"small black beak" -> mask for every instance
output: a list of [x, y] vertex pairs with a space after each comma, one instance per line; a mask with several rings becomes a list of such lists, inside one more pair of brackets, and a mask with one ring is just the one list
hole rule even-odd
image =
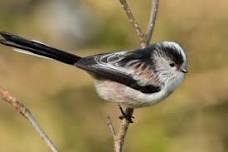
[[188, 70], [186, 69], [181, 69], [180, 71], [184, 73], [188, 73]]

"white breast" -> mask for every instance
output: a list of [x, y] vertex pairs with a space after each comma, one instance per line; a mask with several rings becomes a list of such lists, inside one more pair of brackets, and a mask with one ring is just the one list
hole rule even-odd
[[184, 79], [184, 75], [180, 75], [180, 76], [175, 78], [178, 78], [166, 84], [159, 92], [150, 94], [146, 94], [126, 86], [119, 83], [108, 80], [96, 80], [95, 85], [98, 93], [104, 100], [115, 102], [124, 106], [135, 108], [147, 106], [157, 103], [165, 98], [173, 92], [176, 88], [182, 81]]

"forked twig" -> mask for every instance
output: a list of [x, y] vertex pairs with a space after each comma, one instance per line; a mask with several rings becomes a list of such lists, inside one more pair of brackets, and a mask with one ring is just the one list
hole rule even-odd
[[[159, 2], [159, 0], [152, 0], [152, 5], [150, 18], [147, 31], [146, 34], [143, 33], [132, 12], [126, 0], [119, 0], [123, 8], [127, 15], [129, 20], [136, 32], [137, 36], [138, 36], [141, 47], [143, 48], [148, 46], [152, 38], [154, 28], [158, 10]], [[119, 128], [118, 132], [115, 132], [115, 130], [111, 122], [111, 120], [109, 116], [107, 122], [107, 123], [110, 130], [112, 134], [114, 142], [114, 151], [117, 152], [122, 152], [125, 139], [130, 123], [128, 120], [124, 119], [122, 121]], [[132, 108], [127, 108], [125, 112], [125, 114], [132, 118], [134, 110], [133, 108]]]
[[127, 16], [129, 21], [132, 25], [133, 27], [136, 32], [137, 36], [138, 36], [141, 47], [144, 48], [146, 45], [145, 36], [139, 25], [134, 16], [127, 2], [127, 0], [119, 0], [121, 4], [121, 5], [125, 12]]
[[[124, 119], [122, 120], [120, 126], [119, 131], [116, 133], [114, 129], [113, 124], [112, 125], [111, 120], [109, 116], [107, 119], [107, 123], [109, 127], [110, 131], [112, 134], [114, 142], [114, 151], [117, 152], [122, 152], [123, 150], [124, 143], [125, 139], [129, 126], [129, 124], [132, 123], [128, 121], [130, 120]], [[130, 108], [128, 108], [125, 110], [125, 114], [129, 116], [132, 116], [133, 115], [134, 109]]]
[[32, 114], [28, 108], [27, 108], [19, 101], [6, 90], [0, 87], [0, 95], [4, 101], [5, 101], [11, 105], [14, 109], [26, 119], [30, 122], [40, 136], [41, 138], [47, 145], [52, 152], [58, 152], [57, 148], [54, 144], [50, 139], [43, 129], [41, 127]]
[[147, 46], [149, 45], [152, 38], [153, 30], [154, 32], [155, 22], [157, 17], [159, 5], [159, 0], [153, 0], [152, 3], [151, 12], [149, 21], [147, 31], [145, 35], [146, 36], [145, 40], [146, 42], [146, 46]]

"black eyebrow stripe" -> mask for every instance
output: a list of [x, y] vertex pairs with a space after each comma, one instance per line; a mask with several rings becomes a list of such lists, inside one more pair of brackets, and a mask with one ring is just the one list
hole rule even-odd
[[160, 49], [163, 50], [166, 55], [167, 56], [173, 60], [174, 60], [175, 63], [179, 65], [182, 64], [183, 64], [184, 60], [183, 56], [182, 56], [181, 52], [177, 51], [174, 47], [168, 47], [160, 46]]

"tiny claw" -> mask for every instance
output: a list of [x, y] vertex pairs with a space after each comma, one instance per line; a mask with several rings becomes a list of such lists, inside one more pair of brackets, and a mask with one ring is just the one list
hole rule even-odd
[[118, 105], [122, 115], [118, 117], [120, 118], [118, 119], [124, 120], [122, 119], [126, 119], [129, 123], [133, 123], [133, 120], [131, 120], [135, 118], [135, 117], [128, 114], [129, 113], [124, 112], [123, 108], [119, 105]]

